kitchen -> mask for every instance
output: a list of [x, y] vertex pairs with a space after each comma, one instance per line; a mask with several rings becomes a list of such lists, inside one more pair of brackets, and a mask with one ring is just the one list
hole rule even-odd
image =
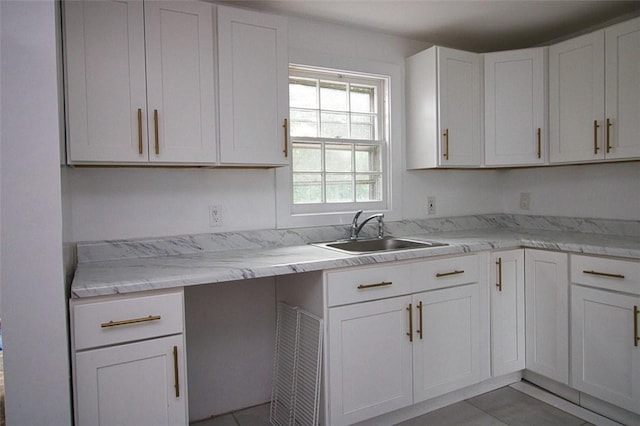
[[[65, 284], [62, 279], [62, 244], [70, 242], [245, 230], [273, 229], [277, 226], [275, 176], [274, 170], [145, 169], [60, 168], [57, 159], [61, 129], [57, 85], [54, 71], [60, 65], [55, 54], [55, 12], [51, 4], [35, 3], [27, 6], [29, 13], [23, 15], [20, 8], [12, 4], [2, 6], [3, 54], [21, 64], [18, 74], [3, 60], [2, 78], [12, 83], [3, 84], [2, 218], [2, 313], [7, 349], [4, 360], [9, 367], [6, 375], [8, 419], [16, 424], [69, 423], [71, 394], [68, 381], [69, 376], [67, 338]], [[601, 218], [638, 221], [638, 163], [625, 163], [531, 169], [402, 171], [399, 178], [401, 198], [396, 216], [390, 215], [389, 221], [405, 218], [425, 218], [426, 195], [435, 195], [438, 201], [437, 217], [501, 213], [523, 213], [519, 208], [520, 192], [531, 193], [530, 214], [539, 215]], [[425, 43], [324, 23], [295, 18], [289, 20], [290, 60], [348, 69], [363, 63], [389, 63], [402, 70], [405, 58], [429, 46]], [[207, 207], [212, 204], [223, 205], [223, 227], [212, 230], [207, 219]], [[12, 51], [6, 33], [24, 37], [19, 39], [33, 54], [27, 57]], [[32, 118], [18, 113], [25, 110], [32, 111], [39, 126], [33, 126]], [[19, 145], [3, 145], [12, 139], [22, 141]], [[24, 406], [38, 406], [40, 410], [24, 410]], [[23, 106], [7, 110], [6, 103]], [[396, 108], [402, 109], [401, 99]], [[51, 223], [61, 224], [52, 229]]]

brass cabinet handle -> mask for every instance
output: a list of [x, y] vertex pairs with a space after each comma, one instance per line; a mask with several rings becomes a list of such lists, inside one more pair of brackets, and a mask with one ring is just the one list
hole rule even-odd
[[612, 125], [611, 121], [608, 117], [606, 120], [606, 153], [610, 153], [612, 147], [610, 141], [610, 129]]
[[412, 342], [413, 342], [413, 323], [412, 308], [412, 304], [409, 304], [407, 310], [409, 313], [409, 331], [407, 334], [409, 337], [409, 341]]
[[417, 332], [421, 341], [423, 338], [423, 305], [422, 301], [420, 301], [417, 307], [419, 315], [419, 328]]
[[175, 390], [175, 394], [176, 398], [180, 398], [179, 385], [179, 379], [178, 350], [177, 346], [173, 346], [174, 371]]
[[502, 260], [500, 256], [496, 262], [497, 267], [498, 265], [497, 273], [498, 271], [498, 277], [497, 281], [496, 286], [501, 293], [502, 289]]
[[357, 289], [366, 289], [392, 285], [392, 282], [379, 282], [381, 283], [369, 284], [362, 284], [357, 286]]
[[286, 117], [284, 120], [283, 126], [282, 126], [284, 130], [284, 147], [283, 152], [286, 159], [288, 156], [288, 120]]
[[640, 341], [640, 337], [638, 331], [638, 316], [640, 312], [637, 305], [634, 305], [634, 346], [638, 347], [638, 342]]
[[158, 114], [158, 110], [154, 108], [154, 120], [155, 140], [155, 154], [159, 156], [159, 148], [160, 150], [159, 143], [159, 133]]
[[156, 316], [152, 315], [148, 315], [150, 316], [131, 319], [115, 321], [111, 320], [108, 322], [102, 323], [101, 326], [103, 328], [114, 327], [132, 324], [160, 320], [162, 316], [158, 315]]
[[613, 278], [625, 279], [625, 276], [621, 274], [615, 274], [602, 272], [590, 270], [583, 270], [583, 273], [586, 274], [601, 276]]
[[541, 157], [541, 128], [538, 128], [537, 131], [537, 158], [540, 159]]
[[454, 271], [442, 273], [436, 273], [436, 277], [438, 278], [443, 277], [462, 274], [466, 271], [462, 270], [454, 270]]
[[443, 155], [446, 160], [449, 160], [449, 129], [447, 128], [443, 134], [443, 135], [445, 138], [445, 149]]
[[143, 154], [143, 143], [142, 122], [142, 110], [140, 107], [137, 112], [138, 130], [138, 148], [139, 154]]
[[598, 146], [597, 135], [599, 126], [597, 120], [594, 120], [594, 130], [593, 128], [594, 134], [594, 154], [598, 154], [599, 149], [601, 149]]

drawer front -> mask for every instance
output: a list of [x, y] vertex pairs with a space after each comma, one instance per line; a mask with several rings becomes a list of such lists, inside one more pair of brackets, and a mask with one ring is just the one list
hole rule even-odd
[[474, 283], [479, 280], [480, 258], [477, 254], [430, 260], [412, 264], [412, 270], [413, 292], [423, 291], [449, 287], [466, 284]]
[[640, 294], [640, 262], [628, 260], [621, 260], [578, 255], [571, 255], [571, 282], [577, 284], [581, 284], [616, 291], [624, 292], [634, 294]]
[[410, 267], [407, 263], [403, 265], [381, 266], [353, 268], [346, 270], [326, 272], [326, 277], [328, 297], [328, 306], [333, 306], [390, 297], [401, 295], [409, 293], [411, 288], [410, 277]]
[[83, 303], [73, 304], [73, 325], [75, 350], [97, 347], [179, 333], [183, 333], [183, 299], [182, 292], [171, 293]]

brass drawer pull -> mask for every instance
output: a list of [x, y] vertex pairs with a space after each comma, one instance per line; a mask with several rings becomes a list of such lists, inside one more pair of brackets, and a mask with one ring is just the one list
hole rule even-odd
[[421, 341], [423, 338], [423, 305], [422, 301], [420, 301], [417, 307], [419, 314], [419, 327], [420, 327], [417, 331], [418, 334]]
[[606, 153], [610, 153], [610, 152], [612, 148], [610, 141], [610, 129], [612, 125], [611, 121], [608, 117], [606, 120]]
[[537, 158], [540, 159], [541, 157], [541, 128], [537, 128]]
[[288, 135], [289, 131], [288, 126], [288, 120], [286, 117], [284, 120], [283, 126], [282, 126], [284, 130], [284, 147], [283, 152], [286, 159], [288, 156]]
[[443, 135], [445, 139], [445, 148], [444, 153], [443, 155], [445, 160], [449, 160], [449, 129], [447, 128], [443, 134]]
[[158, 110], [154, 108], [154, 121], [155, 141], [155, 155], [159, 155], [160, 146], [159, 145], [159, 125]]
[[179, 377], [178, 350], [177, 346], [173, 346], [174, 369], [175, 393], [175, 397], [178, 398], [180, 397], [179, 386]]
[[623, 279], [626, 277], [625, 276], [621, 274], [614, 274], [589, 270], [583, 270], [583, 273], [593, 275], [606, 277]]
[[111, 321], [100, 324], [102, 328], [113, 327], [139, 323], [160, 320], [161, 318], [160, 314], [156, 316], [152, 315], [148, 315], [150, 316], [131, 319], [116, 321], [111, 320]]
[[498, 265], [498, 271], [497, 269], [498, 275], [498, 277], [496, 286], [501, 293], [502, 289], [502, 260], [500, 256], [496, 262], [497, 267]]
[[638, 347], [638, 342], [640, 341], [640, 337], [638, 331], [638, 316], [640, 312], [637, 305], [634, 305], [634, 346]]
[[600, 148], [599, 149], [597, 137], [598, 135], [598, 128], [600, 127], [597, 120], [594, 120], [593, 130], [594, 134], [593, 136], [594, 142], [594, 154], [597, 155]]
[[466, 271], [462, 270], [454, 270], [454, 271], [442, 273], [436, 273], [436, 277], [441, 278], [439, 277], [444, 277], [449, 276], [462, 274]]
[[138, 148], [139, 154], [143, 154], [143, 143], [142, 122], [142, 109], [139, 108], [137, 111], [138, 131]]
[[413, 319], [412, 308], [412, 304], [409, 304], [408, 308], [406, 308], [409, 314], [409, 331], [407, 334], [409, 337], [409, 341], [412, 342], [413, 342]]
[[392, 282], [379, 282], [381, 283], [371, 284], [366, 284], [362, 285], [362, 284], [357, 286], [357, 289], [364, 289], [375, 288], [379, 287], [388, 286], [392, 285]]

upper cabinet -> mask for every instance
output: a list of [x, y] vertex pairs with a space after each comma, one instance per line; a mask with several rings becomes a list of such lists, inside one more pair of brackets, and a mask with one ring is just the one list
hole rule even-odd
[[640, 157], [640, 60], [640, 17], [632, 20], [551, 46], [549, 56], [550, 161], [555, 163], [574, 162]]
[[234, 165], [288, 165], [288, 128], [286, 124], [288, 117], [288, 31], [286, 18], [240, 9], [218, 6], [218, 53], [220, 128], [220, 163]]
[[477, 54], [435, 46], [408, 58], [406, 65], [406, 85], [408, 89], [406, 94], [407, 132], [407, 165], [408, 169], [459, 167], [479, 167], [481, 162], [482, 132], [481, 127], [480, 66], [481, 56]]
[[216, 161], [213, 23], [212, 4], [200, 2], [106, 1], [64, 2], [64, 34], [66, 66], [67, 153], [70, 164], [140, 163], [193, 164], [212, 163]]
[[546, 47], [484, 54], [485, 124], [485, 165], [490, 166], [508, 166], [544, 164], [546, 155], [547, 137], [548, 132], [546, 124], [546, 98], [547, 80]]

